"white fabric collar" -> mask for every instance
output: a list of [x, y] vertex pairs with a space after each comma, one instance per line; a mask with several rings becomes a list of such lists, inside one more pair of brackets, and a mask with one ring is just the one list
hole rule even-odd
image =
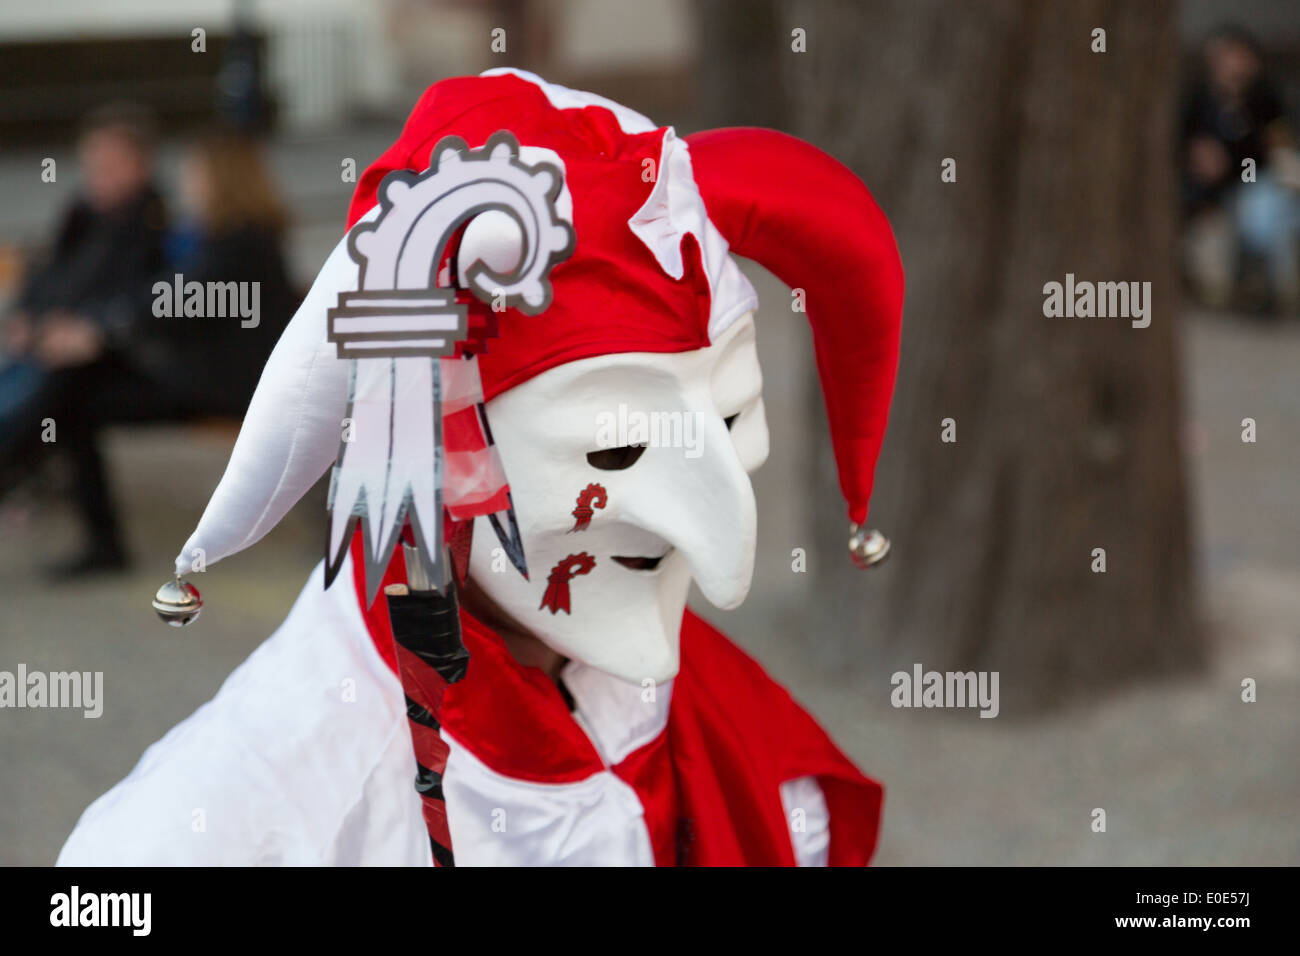
[[621, 762], [634, 751], [655, 739], [666, 728], [671, 702], [673, 681], [656, 685], [650, 682], [640, 685], [629, 683], [590, 666], [571, 660], [561, 670], [561, 679], [573, 698], [576, 706], [574, 718], [587, 734], [606, 765], [611, 767]]

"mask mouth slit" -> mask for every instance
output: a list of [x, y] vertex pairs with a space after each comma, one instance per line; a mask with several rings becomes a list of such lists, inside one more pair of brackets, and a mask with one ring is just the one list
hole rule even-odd
[[630, 569], [637, 571], [654, 571], [659, 567], [663, 559], [671, 552], [670, 551], [656, 557], [634, 556], [613, 556], [612, 560]]

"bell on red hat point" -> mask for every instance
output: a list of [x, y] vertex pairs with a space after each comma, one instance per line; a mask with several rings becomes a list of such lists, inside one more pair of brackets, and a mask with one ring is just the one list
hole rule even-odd
[[890, 541], [881, 532], [852, 523], [849, 528], [850, 536], [848, 544], [851, 558], [856, 567], [866, 570], [879, 565], [885, 561], [890, 552]]

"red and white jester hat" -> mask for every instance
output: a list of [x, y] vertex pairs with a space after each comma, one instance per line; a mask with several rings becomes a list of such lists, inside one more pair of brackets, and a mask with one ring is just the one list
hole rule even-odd
[[[363, 173], [350, 207], [349, 229], [377, 206], [383, 179], [396, 171], [428, 169], [434, 147], [450, 135], [477, 149], [505, 129], [521, 147], [559, 157], [575, 242], [565, 258], [550, 268], [551, 300], [538, 315], [512, 308], [494, 311], [466, 290], [456, 296], [469, 310], [467, 347], [476, 354], [485, 400], [562, 363], [598, 355], [627, 352], [677, 352], [702, 348], [757, 304], [753, 290], [730, 258], [728, 251], [756, 260], [793, 288], [801, 290], [812, 331], [842, 491], [847, 498], [853, 559], [864, 567], [884, 557], [889, 547], [884, 537], [863, 529], [896, 377], [904, 283], [899, 255], [889, 223], [861, 181], [839, 162], [807, 143], [779, 132], [753, 128], [718, 129], [680, 138], [639, 114], [601, 97], [549, 84], [532, 74], [505, 69], [436, 83], [420, 99], [397, 142]], [[325, 282], [329, 262], [269, 361], [226, 473], [176, 565], [178, 575], [191, 569], [196, 553], [209, 563], [252, 544], [266, 533], [335, 460], [349, 390], [348, 365], [326, 331], [325, 313], [338, 302], [338, 289]]]

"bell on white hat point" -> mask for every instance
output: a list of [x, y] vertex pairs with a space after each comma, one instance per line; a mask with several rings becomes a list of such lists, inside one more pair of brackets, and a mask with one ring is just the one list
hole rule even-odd
[[152, 605], [161, 620], [173, 627], [181, 627], [192, 623], [200, 614], [202, 602], [199, 592], [195, 587], [177, 576], [160, 587], [156, 593]]

